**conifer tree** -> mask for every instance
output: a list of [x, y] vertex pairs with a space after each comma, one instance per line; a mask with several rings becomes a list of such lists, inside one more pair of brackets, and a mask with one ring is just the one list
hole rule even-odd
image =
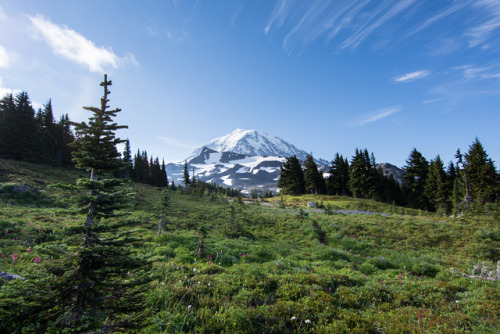
[[61, 280], [60, 293], [63, 312], [58, 315], [57, 327], [71, 328], [78, 331], [105, 330], [118, 331], [128, 329], [138, 320], [137, 315], [139, 311], [139, 290], [133, 290], [141, 281], [133, 280], [129, 287], [122, 285], [121, 280], [125, 278], [128, 272], [143, 264], [128, 251], [129, 240], [117, 236], [119, 224], [103, 224], [104, 219], [117, 216], [116, 210], [126, 207], [129, 202], [128, 190], [117, 190], [123, 181], [112, 177], [113, 173], [126, 165], [119, 159], [120, 155], [116, 149], [116, 145], [124, 141], [115, 137], [115, 131], [128, 127], [114, 123], [113, 118], [121, 109], [109, 110], [108, 88], [111, 84], [106, 75], [101, 85], [104, 89], [100, 107], [83, 107], [92, 113], [88, 123], [73, 123], [78, 139], [75, 144], [74, 160], [77, 168], [89, 171], [89, 178], [77, 180], [77, 187], [87, 192], [76, 200], [81, 212], [85, 214], [86, 218], [83, 227], [75, 229], [75, 233], [81, 234], [82, 238], [77, 252], [65, 263], [67, 267]]
[[190, 181], [188, 168], [187, 161], [186, 161], [184, 165], [183, 180], [185, 188], [187, 189], [191, 181]]
[[407, 172], [404, 176], [405, 183], [405, 191], [408, 203], [411, 207], [419, 209], [428, 209], [428, 204], [427, 199], [424, 193], [427, 179], [428, 169], [428, 162], [414, 147], [403, 169]]
[[[68, 228], [68, 252], [59, 262], [53, 263], [44, 271], [37, 272], [35, 277], [30, 277], [25, 281], [18, 282], [0, 298], [2, 309], [2, 323], [8, 324], [10, 332], [65, 333], [117, 332], [129, 331], [138, 327], [141, 321], [140, 315], [143, 310], [143, 274], [130, 275], [134, 270], [144, 266], [144, 262], [130, 252], [130, 243], [139, 241], [120, 232], [119, 228], [131, 224], [126, 222], [114, 223], [106, 219], [117, 215], [116, 210], [124, 207], [128, 201], [128, 192], [116, 189], [122, 181], [111, 176], [124, 165], [115, 146], [122, 141], [115, 137], [115, 131], [127, 126], [119, 126], [111, 120], [120, 109], [108, 110], [108, 88], [111, 84], [106, 75], [102, 84], [104, 92], [100, 108], [83, 107], [93, 113], [88, 122], [74, 124], [78, 135], [74, 157], [76, 167], [89, 171], [89, 178], [77, 180], [76, 189], [85, 192], [81, 196], [77, 196], [75, 200], [80, 212], [85, 215], [85, 221], [79, 226]], [[126, 279], [130, 281], [126, 284], [122, 283]]]
[[493, 162], [480, 142], [478, 138], [476, 138], [469, 148], [468, 152], [464, 156], [468, 174], [470, 187], [470, 195], [474, 201], [475, 200], [482, 204], [495, 201], [497, 197], [497, 180], [496, 169]]
[[328, 193], [334, 195], [340, 195], [344, 196], [351, 195], [348, 189], [349, 179], [349, 165], [348, 160], [343, 158], [339, 153], [336, 153], [335, 157], [331, 164], [329, 171], [329, 176], [327, 180], [327, 185]]
[[367, 198], [373, 198], [375, 195], [375, 186], [377, 185], [376, 178], [377, 171], [371, 163], [374, 159], [373, 154], [371, 160], [367, 149], [363, 150], [356, 149], [355, 154], [352, 159], [350, 164], [349, 181], [349, 190], [353, 195], [354, 197]]
[[301, 166], [299, 161], [295, 155], [292, 156], [287, 158], [283, 165], [280, 168], [281, 172], [278, 181], [278, 186], [283, 194], [305, 194], [305, 189], [304, 174]]
[[168, 187], [168, 176], [166, 170], [165, 161], [163, 160], [162, 159], [161, 172], [162, 181], [161, 186], [164, 187]]
[[66, 115], [61, 116], [59, 121], [55, 125], [55, 140], [54, 157], [57, 162], [62, 165], [68, 166], [73, 165], [72, 156], [74, 149], [71, 144], [75, 141], [75, 137], [70, 127], [71, 123], [69, 119], [68, 114], [64, 114]]
[[314, 161], [312, 155], [307, 155], [306, 161], [304, 166], [305, 168], [304, 174], [304, 178], [306, 193], [315, 194], [320, 194], [324, 193], [326, 188], [325, 181], [323, 175], [319, 171], [317, 165]]
[[120, 173], [121, 177], [126, 178], [132, 178], [132, 171], [133, 169], [132, 158], [129, 139], [125, 139], [125, 147], [122, 156], [122, 160], [126, 165], [126, 167]]
[[448, 201], [450, 194], [448, 190], [447, 177], [446, 173], [444, 169], [443, 163], [439, 155], [435, 159], [430, 162], [428, 170], [428, 174], [424, 190], [425, 194], [430, 205], [429, 209], [433, 210], [437, 210], [445, 214], [449, 212], [449, 205]]

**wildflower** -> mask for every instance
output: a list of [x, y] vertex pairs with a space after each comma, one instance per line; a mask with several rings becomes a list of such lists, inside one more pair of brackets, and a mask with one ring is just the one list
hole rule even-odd
[[422, 318], [422, 314], [419, 314], [419, 319], [421, 322]]
[[161, 285], [164, 286], [165, 284], [163, 281]]
[[193, 306], [190, 305], [188, 305], [188, 309], [189, 309]]
[[42, 258], [38, 257], [35, 257], [34, 260], [35, 263], [37, 263], [41, 262]]
[[194, 267], [193, 272], [196, 272], [198, 270], [195, 268]]
[[164, 262], [163, 265], [164, 266], [167, 264]]
[[208, 286], [211, 286], [210, 282], [209, 284], [208, 282]]
[[199, 284], [202, 282], [198, 281], [198, 285]]
[[17, 254], [12, 254], [13, 263], [14, 262], [16, 262], [19, 257], [19, 255]]
[[457, 300], [454, 302], [457, 304], [459, 304], [459, 301]]
[[182, 280], [179, 280], [179, 283], [182, 283]]
[[291, 321], [293, 321], [297, 319], [294, 315], [291, 319]]
[[306, 324], [310, 324], [312, 322], [308, 319], [307, 319], [303, 322]]
[[31, 248], [28, 248], [27, 251], [28, 254], [31, 250]]

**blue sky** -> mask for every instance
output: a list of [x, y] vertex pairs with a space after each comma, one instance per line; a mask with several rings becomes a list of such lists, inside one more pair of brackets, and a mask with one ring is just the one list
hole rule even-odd
[[99, 85], [105, 72], [112, 81], [110, 106], [123, 109], [116, 121], [130, 126], [118, 136], [129, 138], [134, 152], [139, 148], [170, 162], [183, 160], [196, 148], [237, 128], [260, 130], [288, 141], [320, 158], [331, 160], [337, 151], [350, 159], [356, 147], [373, 151], [377, 160], [403, 166], [412, 148], [416, 148], [429, 160], [440, 154], [445, 162], [451, 161], [458, 147], [465, 152], [477, 135], [498, 168], [500, 159], [500, 0], [330, 0], [204, 0], [87, 1], [65, 0], [0, 0], [0, 93], [27, 91], [36, 109], [51, 98], [56, 116], [67, 112], [74, 121], [86, 120], [89, 116], [82, 106], [97, 106], [103, 93]]

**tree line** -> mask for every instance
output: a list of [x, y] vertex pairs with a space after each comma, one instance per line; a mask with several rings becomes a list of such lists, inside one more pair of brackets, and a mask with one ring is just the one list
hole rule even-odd
[[74, 151], [72, 144], [76, 138], [70, 128], [71, 124], [67, 114], [63, 115], [57, 121], [54, 117], [52, 108], [52, 104], [50, 99], [40, 108], [35, 112], [33, 107], [26, 92], [21, 92], [14, 96], [11, 93], [4, 96], [0, 101], [0, 157], [4, 158], [29, 161], [34, 162], [57, 163], [63, 165], [72, 165], [72, 152]]
[[500, 174], [477, 137], [468, 149], [467, 153], [463, 154], [458, 150], [455, 156], [456, 162], [450, 162], [446, 169], [439, 155], [429, 162], [416, 148], [412, 150], [403, 168], [404, 174], [401, 185], [392, 174], [385, 175], [381, 166], [376, 164], [375, 156], [366, 149], [362, 150], [357, 148], [354, 155], [350, 161], [337, 152], [328, 169], [328, 176], [325, 178], [310, 154], [302, 166], [296, 156], [288, 157], [281, 168], [278, 186], [283, 194], [324, 194], [350, 196], [358, 198], [371, 199], [431, 211], [437, 211], [444, 214], [456, 213], [469, 209], [473, 206], [483, 206], [489, 203], [496, 203], [500, 198]]

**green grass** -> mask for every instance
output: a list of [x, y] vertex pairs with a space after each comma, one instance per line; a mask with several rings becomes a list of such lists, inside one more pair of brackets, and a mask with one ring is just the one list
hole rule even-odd
[[[496, 270], [496, 261], [500, 260], [500, 225], [498, 219], [490, 216], [476, 216], [469, 218], [447, 218], [371, 201], [329, 196], [285, 196], [286, 210], [277, 206], [245, 205], [193, 197], [176, 192], [172, 194], [172, 208], [168, 214], [166, 230], [161, 236], [157, 235], [159, 189], [144, 185], [130, 184], [136, 193], [135, 208], [121, 219], [135, 220], [141, 223], [135, 232], [143, 241], [135, 245], [136, 252], [151, 257], [153, 265], [144, 308], [147, 312], [143, 333], [393, 333], [496, 333], [500, 331], [500, 282], [466, 278], [476, 264], [483, 262]], [[83, 223], [83, 217], [72, 214], [71, 209], [23, 203], [22, 199], [4, 198], [0, 205], [0, 270], [28, 277], [34, 277], [66, 254], [64, 228]], [[80, 173], [70, 170], [0, 160], [0, 179], [2, 183], [11, 182], [31, 185], [37, 189], [48, 189], [50, 198], [64, 195], [59, 190], [46, 187], [50, 184], [74, 179]], [[382, 212], [391, 215], [334, 214], [301, 212], [296, 209], [308, 210], [305, 204], [310, 201], [331, 205], [336, 210], [356, 210]], [[269, 202], [277, 202], [281, 198], [272, 198]]]

